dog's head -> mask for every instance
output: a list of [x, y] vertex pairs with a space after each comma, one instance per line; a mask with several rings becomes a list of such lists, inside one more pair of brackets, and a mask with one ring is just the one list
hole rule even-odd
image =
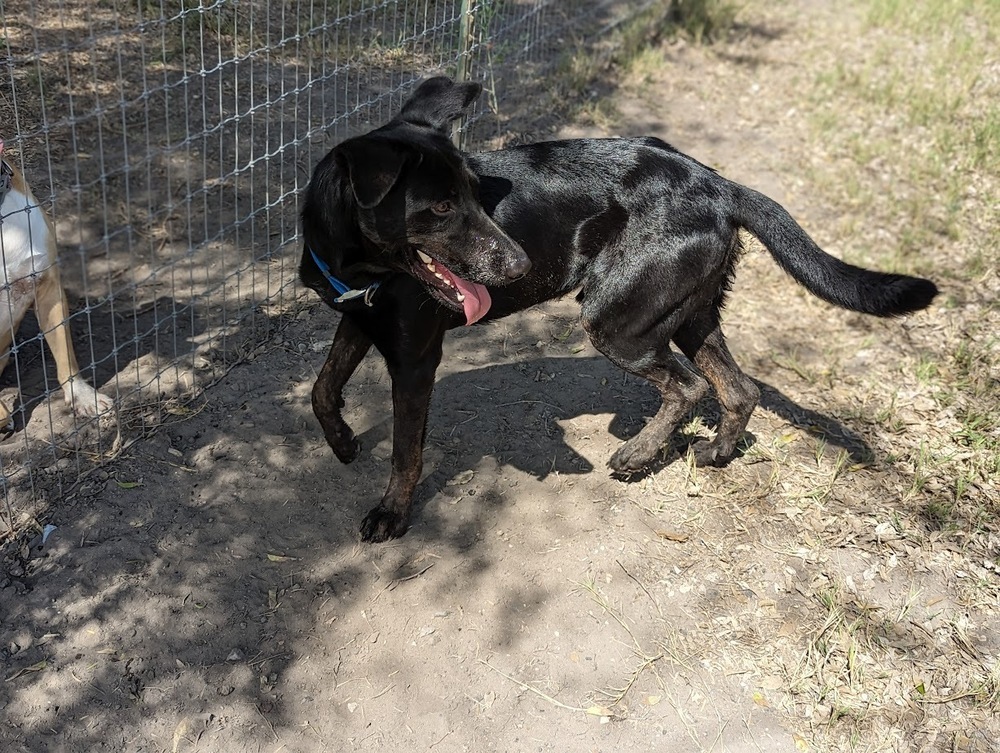
[[[492, 302], [485, 285], [502, 286], [524, 275], [531, 265], [523, 249], [496, 225], [479, 203], [478, 180], [450, 139], [450, 125], [467, 110], [482, 89], [478, 83], [456, 83], [442, 76], [425, 81], [404, 104], [398, 116], [381, 128], [339, 144], [317, 170], [309, 191], [320, 190], [342, 205], [335, 214], [337, 221], [352, 223], [351, 234], [341, 229], [336, 236], [359, 235], [367, 262], [409, 274], [421, 282], [440, 303], [454, 310], [464, 312], [468, 325], [485, 316]], [[317, 188], [320, 184], [333, 188], [332, 192]]]

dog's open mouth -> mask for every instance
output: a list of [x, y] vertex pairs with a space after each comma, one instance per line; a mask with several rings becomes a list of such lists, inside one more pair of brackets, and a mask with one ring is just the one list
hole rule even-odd
[[421, 251], [416, 250], [417, 260], [414, 266], [415, 275], [429, 287], [436, 298], [449, 307], [464, 312], [467, 326], [473, 324], [487, 314], [492, 302], [489, 292], [483, 285], [465, 280], [456, 275], [440, 262]]

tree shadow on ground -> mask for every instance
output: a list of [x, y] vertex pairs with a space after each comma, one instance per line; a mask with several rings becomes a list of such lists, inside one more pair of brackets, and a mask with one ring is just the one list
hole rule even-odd
[[[448, 361], [435, 388], [428, 433], [426, 475], [418, 488], [413, 527], [403, 539], [379, 547], [361, 546], [356, 531], [365, 512], [380, 500], [387, 479], [391, 424], [389, 386], [378, 356], [368, 357], [353, 382], [347, 412], [365, 448], [358, 460], [346, 467], [333, 458], [311, 413], [309, 393], [322, 357], [306, 346], [330, 335], [324, 312], [282, 332], [276, 325], [265, 361], [236, 369], [185, 416], [163, 426], [114, 465], [114, 472], [90, 477], [50, 507], [46, 520], [59, 526], [43, 547], [39, 538], [6, 562], [0, 592], [0, 647], [7, 667], [0, 695], [9, 723], [0, 736], [15, 743], [40, 735], [68, 748], [93, 750], [170, 737], [167, 719], [189, 740], [207, 733], [220, 744], [238, 745], [298, 724], [295, 697], [309, 656], [321, 656], [327, 681], [310, 683], [311, 692], [332, 694], [345, 678], [337, 676], [338, 654], [366, 657], [369, 638], [352, 632], [355, 617], [444, 557], [453, 562], [446, 578], [427, 581], [428, 599], [440, 588], [475, 595], [487, 587], [501, 593], [495, 645], [514, 648], [523, 637], [516, 628], [549, 596], [541, 584], [493, 582], [495, 562], [481, 542], [488, 532], [510, 527], [511, 503], [526, 494], [522, 473], [545, 482], [530, 493], [544, 495], [555, 516], [573, 500], [559, 495], [557, 477], [605, 473], [604, 458], [589, 455], [599, 430], [620, 441], [636, 433], [658, 407], [658, 393], [644, 381], [626, 376], [601, 356], [532, 356], [459, 371]], [[764, 408], [853, 452], [871, 452], [850, 429], [761, 382]], [[489, 341], [500, 331], [486, 328], [465, 334], [459, 349], [482, 361], [498, 358]], [[390, 670], [401, 682], [421, 669], [419, 655], [399, 655]], [[518, 332], [521, 343], [538, 341], [548, 329], [526, 316]], [[448, 504], [460, 495], [471, 501], [457, 514], [441, 515], [430, 503]], [[710, 427], [717, 418], [717, 406], [707, 399], [695, 410]], [[345, 714], [342, 705], [331, 705], [331, 715]], [[473, 470], [473, 481], [454, 483]]]

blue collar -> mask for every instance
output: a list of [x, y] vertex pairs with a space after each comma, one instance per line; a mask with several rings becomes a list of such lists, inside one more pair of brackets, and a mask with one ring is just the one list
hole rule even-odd
[[312, 259], [334, 289], [339, 295], [333, 303], [343, 303], [362, 298], [365, 305], [372, 307], [372, 297], [381, 284], [378, 280], [364, 289], [351, 289], [345, 283], [333, 276], [331, 269], [313, 250], [309, 249]]

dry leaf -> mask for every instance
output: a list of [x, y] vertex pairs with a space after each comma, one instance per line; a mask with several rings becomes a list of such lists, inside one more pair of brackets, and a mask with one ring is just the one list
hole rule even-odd
[[655, 532], [658, 536], [667, 540], [682, 543], [687, 542], [691, 537], [687, 534], [665, 530], [656, 530]]
[[294, 557], [269, 553], [267, 555], [268, 560], [272, 562], [279, 562], [294, 561], [298, 559]]
[[809, 745], [807, 741], [801, 736], [797, 734], [792, 735], [794, 743], [797, 749], [803, 753], [806, 753], [809, 749]]
[[609, 709], [605, 707], [596, 705], [590, 707], [586, 709], [586, 714], [602, 717], [609, 717], [613, 716], [613, 712]]
[[662, 697], [659, 695], [650, 695], [645, 698], [645, 703], [650, 706], [654, 706], [660, 702]]
[[473, 470], [465, 470], [456, 475], [455, 477], [446, 482], [446, 485], [451, 486], [466, 484], [471, 481], [475, 474]]
[[181, 741], [187, 733], [188, 729], [188, 722], [186, 718], [181, 720], [175, 728], [173, 735], [173, 742], [172, 749], [173, 753], [177, 753]]
[[5, 680], [9, 682], [31, 672], [38, 672], [47, 668], [47, 660], [42, 660], [28, 667], [20, 669]]
[[572, 333], [574, 328], [572, 323], [567, 325], [567, 326], [564, 332], [553, 336], [553, 338], [561, 342], [567, 339]]

